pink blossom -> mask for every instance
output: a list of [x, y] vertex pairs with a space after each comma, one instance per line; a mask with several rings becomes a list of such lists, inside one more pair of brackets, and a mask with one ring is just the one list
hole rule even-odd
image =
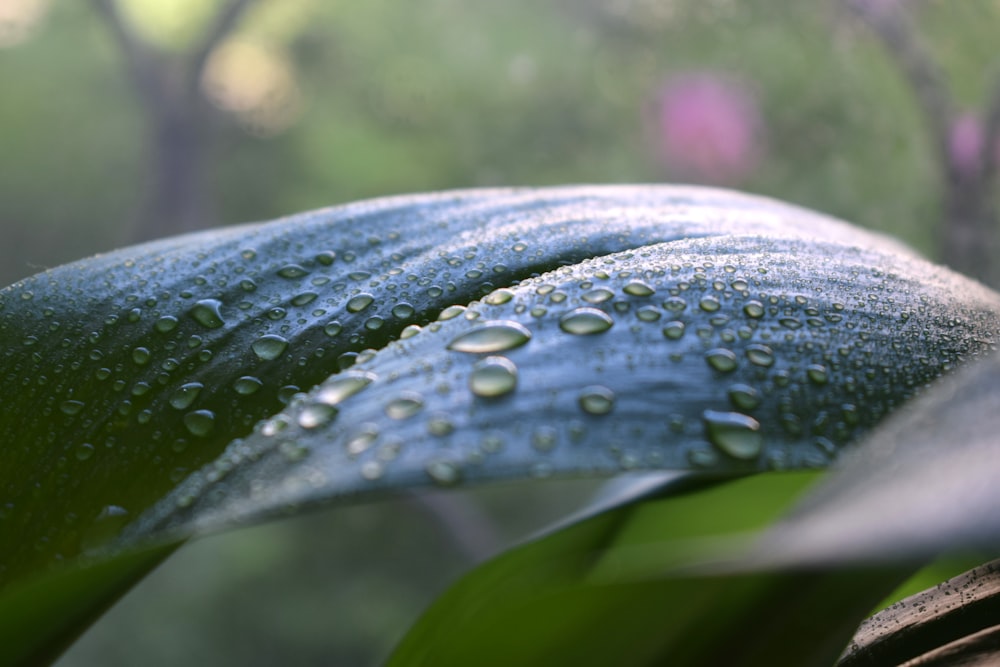
[[982, 146], [984, 140], [982, 124], [977, 115], [973, 113], [963, 113], [953, 120], [951, 127], [948, 147], [949, 157], [953, 166], [963, 173], [971, 174], [979, 169]]
[[755, 98], [746, 86], [734, 78], [714, 73], [693, 73], [676, 77], [668, 81], [659, 92], [656, 114], [659, 156], [673, 177], [720, 184], [732, 184], [743, 180], [760, 160], [760, 116]]

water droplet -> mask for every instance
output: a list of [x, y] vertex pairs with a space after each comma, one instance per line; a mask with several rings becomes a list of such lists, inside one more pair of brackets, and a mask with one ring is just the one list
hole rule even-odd
[[259, 359], [267, 361], [276, 359], [284, 353], [288, 346], [288, 341], [279, 335], [269, 334], [261, 337], [254, 341], [251, 346], [252, 350]]
[[714, 445], [730, 457], [742, 460], [754, 460], [761, 454], [763, 447], [763, 437], [760, 431], [760, 425], [758, 421], [742, 413], [705, 410], [703, 415], [706, 437]]
[[407, 391], [391, 401], [385, 407], [385, 413], [390, 419], [401, 420], [412, 417], [420, 412], [424, 404], [423, 398], [420, 394], [411, 391]]
[[763, 317], [765, 313], [764, 305], [760, 301], [752, 300], [746, 303], [743, 308], [743, 311], [748, 317], [756, 319]]
[[679, 297], [670, 297], [663, 302], [663, 307], [667, 310], [676, 313], [684, 310], [688, 306], [685, 300]]
[[315, 292], [304, 292], [297, 295], [291, 299], [292, 305], [301, 307], [310, 303], [315, 300], [319, 295]]
[[752, 344], [747, 346], [745, 353], [747, 358], [752, 364], [763, 367], [769, 367], [773, 365], [775, 361], [774, 354], [770, 347], [760, 344]]
[[151, 353], [149, 349], [144, 347], [138, 347], [132, 350], [132, 359], [135, 364], [142, 366], [148, 364], [151, 357]]
[[677, 340], [683, 337], [685, 329], [685, 324], [680, 321], [673, 321], [666, 324], [663, 329], [662, 332], [665, 338], [672, 340]]
[[461, 469], [458, 464], [452, 461], [443, 459], [437, 459], [427, 463], [425, 467], [425, 471], [434, 483], [441, 486], [453, 486], [457, 484], [461, 481]]
[[803, 326], [801, 321], [795, 318], [787, 317], [779, 319], [779, 324], [787, 328], [792, 329], [798, 329]]
[[177, 318], [172, 316], [162, 316], [154, 324], [154, 329], [160, 333], [168, 333], [177, 327], [179, 322]]
[[540, 452], [547, 452], [553, 450], [557, 443], [557, 433], [556, 429], [550, 426], [539, 426], [533, 433], [531, 439], [531, 444], [533, 448]]
[[437, 319], [439, 321], [446, 321], [456, 317], [466, 310], [466, 307], [461, 305], [453, 305], [442, 310]]
[[706, 361], [711, 367], [720, 372], [733, 372], [737, 367], [737, 357], [732, 351], [724, 348], [716, 348], [706, 352], [705, 357]]
[[284, 278], [293, 279], [302, 277], [308, 275], [309, 271], [301, 266], [296, 264], [288, 264], [277, 270], [277, 275]]
[[174, 393], [170, 395], [170, 406], [177, 410], [183, 410], [190, 407], [201, 392], [205, 385], [199, 382], [189, 382], [178, 387]]
[[428, 420], [427, 427], [428, 432], [432, 435], [440, 437], [448, 436], [454, 432], [454, 426], [447, 414], [438, 414], [433, 416]]
[[65, 400], [60, 406], [60, 410], [67, 415], [75, 415], [81, 412], [85, 405], [83, 402], [76, 400]]
[[614, 294], [611, 290], [604, 288], [597, 288], [583, 294], [581, 298], [585, 301], [592, 304], [597, 304], [602, 303], [612, 298]]
[[306, 429], [313, 429], [327, 424], [335, 418], [338, 412], [337, 407], [323, 403], [313, 403], [306, 406], [298, 415], [298, 423], [301, 428]]
[[394, 317], [401, 320], [407, 320], [413, 317], [415, 313], [415, 308], [408, 303], [403, 302], [396, 305], [392, 308], [391, 312]]
[[278, 449], [287, 461], [293, 463], [301, 461], [309, 455], [310, 451], [309, 447], [302, 443], [294, 440], [288, 440], [282, 442], [278, 445]]
[[599, 309], [587, 307], [580, 307], [560, 317], [560, 328], [565, 332], [577, 335], [590, 335], [605, 332], [613, 326], [614, 322], [611, 316]]
[[225, 324], [220, 311], [222, 305], [221, 301], [214, 299], [204, 299], [196, 302], [190, 311], [190, 315], [199, 323], [207, 328], [213, 329], [222, 327]]
[[75, 458], [80, 461], [84, 461], [88, 460], [93, 456], [95, 449], [93, 445], [88, 443], [82, 443], [77, 446], [74, 451]]
[[233, 386], [236, 392], [241, 395], [251, 395], [257, 392], [264, 384], [258, 378], [251, 376], [242, 376], [235, 381]]
[[364, 324], [365, 329], [369, 331], [376, 331], [382, 328], [385, 322], [383, 318], [376, 316], [367, 319]]
[[741, 410], [752, 410], [759, 406], [761, 402], [761, 397], [759, 392], [751, 386], [744, 384], [734, 384], [729, 390], [728, 395], [733, 406]]
[[655, 289], [643, 281], [635, 280], [625, 285], [623, 292], [631, 296], [642, 297], [647, 297], [655, 294]]
[[405, 327], [400, 333], [400, 339], [403, 340], [410, 338], [417, 334], [422, 330], [420, 326], [412, 324]]
[[335, 406], [364, 389], [376, 379], [375, 374], [351, 371], [337, 376], [326, 382], [321, 388], [316, 396], [316, 400], [327, 405]]
[[825, 385], [828, 381], [827, 369], [823, 366], [818, 364], [812, 364], [807, 367], [806, 372], [808, 379], [813, 383], [819, 385]]
[[513, 299], [514, 293], [510, 290], [505, 288], [501, 288], [487, 295], [483, 300], [486, 304], [493, 305], [501, 305], [507, 303]]
[[469, 330], [459, 335], [449, 343], [448, 349], [461, 352], [472, 353], [488, 353], [506, 351], [523, 345], [531, 339], [531, 333], [525, 326], [513, 321], [491, 321]]
[[215, 417], [214, 413], [208, 410], [197, 410], [184, 415], [183, 421], [188, 431], [193, 435], [199, 437], [206, 437], [211, 434], [215, 424]]
[[653, 322], [659, 320], [661, 316], [659, 309], [652, 305], [644, 305], [637, 310], [637, 316], [641, 321], [648, 322]]
[[370, 422], [362, 425], [360, 430], [346, 443], [345, 447], [349, 456], [355, 457], [368, 450], [378, 437], [379, 431], [378, 426]]
[[719, 300], [714, 296], [709, 295], [702, 298], [699, 303], [699, 307], [706, 312], [717, 312], [721, 307]]
[[476, 363], [470, 375], [469, 386], [474, 395], [484, 398], [496, 398], [507, 394], [516, 389], [518, 374], [515, 364], [505, 357], [495, 356], [490, 356]]
[[374, 296], [367, 293], [362, 293], [353, 297], [347, 302], [346, 309], [349, 313], [357, 313], [362, 311], [369, 307], [374, 301]]
[[338, 321], [334, 321], [327, 323], [324, 327], [324, 332], [327, 336], [331, 337], [335, 337], [341, 333], [343, 329], [342, 325]]
[[372, 481], [376, 480], [382, 477], [386, 468], [383, 463], [379, 461], [367, 461], [360, 467], [360, 474], [365, 480]]
[[579, 396], [578, 400], [580, 408], [586, 413], [594, 415], [604, 415], [610, 413], [614, 407], [616, 397], [613, 391], [605, 386], [595, 385], [584, 388]]

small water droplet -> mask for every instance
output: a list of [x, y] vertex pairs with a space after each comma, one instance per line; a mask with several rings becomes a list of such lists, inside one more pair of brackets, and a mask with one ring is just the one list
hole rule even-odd
[[251, 395], [257, 392], [264, 384], [258, 378], [251, 376], [242, 376], [235, 381], [233, 386], [235, 391], [241, 395]]
[[653, 322], [659, 320], [661, 316], [661, 313], [658, 308], [652, 305], [644, 305], [637, 310], [637, 316], [641, 321], [648, 322]]
[[193, 435], [199, 437], [206, 437], [210, 435], [215, 425], [215, 417], [214, 413], [208, 410], [198, 410], [185, 414], [183, 421], [188, 431]]
[[737, 357], [732, 351], [724, 348], [715, 348], [706, 352], [705, 357], [706, 361], [711, 367], [720, 372], [733, 372], [737, 367]]
[[759, 392], [751, 386], [744, 384], [734, 384], [729, 390], [728, 395], [733, 406], [741, 410], [752, 410], [759, 406], [761, 402], [761, 397]]
[[335, 337], [341, 333], [343, 329], [342, 325], [338, 321], [334, 321], [327, 323], [324, 327], [324, 332], [327, 336], [331, 337]]
[[277, 359], [284, 353], [288, 346], [288, 341], [279, 335], [269, 334], [259, 338], [251, 344], [251, 349], [259, 359], [266, 361]]
[[319, 295], [315, 292], [304, 292], [297, 295], [291, 299], [292, 305], [301, 307], [310, 303], [315, 300]]
[[663, 329], [662, 332], [665, 338], [672, 340], [677, 340], [683, 337], [685, 330], [685, 324], [680, 321], [673, 321], [666, 324]]
[[716, 312], [721, 308], [721, 304], [715, 296], [710, 295], [702, 298], [699, 302], [699, 307], [706, 312]]
[[137, 365], [142, 366], [148, 364], [151, 357], [151, 353], [149, 349], [144, 347], [138, 347], [133, 349], [131, 354], [133, 362]]
[[425, 471], [434, 483], [440, 486], [453, 486], [457, 484], [461, 481], [461, 469], [459, 465], [452, 461], [444, 459], [437, 459], [427, 463], [425, 467]]
[[370, 422], [362, 425], [360, 429], [345, 445], [348, 454], [351, 458], [358, 456], [369, 449], [378, 437], [379, 431], [378, 426]]
[[422, 330], [420, 326], [412, 324], [405, 327], [400, 333], [400, 339], [403, 340], [410, 338], [417, 334]]
[[177, 318], [172, 316], [162, 316], [154, 324], [154, 329], [160, 333], [168, 333], [177, 327], [179, 322]]
[[579, 396], [578, 401], [580, 407], [584, 412], [594, 415], [604, 415], [610, 413], [614, 407], [615, 401], [615, 393], [610, 389], [606, 387], [597, 385], [584, 388]]
[[83, 402], [76, 400], [65, 400], [60, 406], [60, 411], [67, 415], [75, 415], [81, 412], [85, 405]]
[[95, 449], [93, 445], [88, 443], [82, 443], [77, 446], [74, 451], [75, 458], [80, 461], [84, 461], [88, 460], [93, 456]]
[[752, 300], [744, 304], [743, 311], [748, 317], [756, 319], [763, 317], [765, 313], [764, 305], [760, 301]]
[[364, 389], [376, 379], [374, 374], [368, 373], [351, 371], [334, 377], [326, 382], [321, 388], [316, 396], [316, 400], [328, 405], [335, 406]]
[[476, 363], [470, 375], [469, 386], [474, 395], [484, 398], [495, 398], [508, 394], [516, 388], [518, 375], [516, 365], [507, 358], [498, 356], [490, 356]]
[[807, 367], [806, 372], [808, 379], [813, 383], [819, 385], [825, 385], [828, 381], [828, 375], [827, 370], [824, 366], [817, 364], [812, 364]]
[[763, 447], [763, 437], [760, 431], [760, 425], [758, 421], [742, 413], [705, 410], [703, 416], [706, 438], [721, 451], [731, 457], [742, 460], [754, 460], [761, 454]]
[[439, 437], [444, 437], [454, 433], [454, 425], [448, 415], [444, 414], [438, 414], [433, 416], [428, 420], [427, 429], [430, 434]]
[[556, 429], [550, 426], [539, 426], [533, 433], [531, 439], [531, 444], [533, 448], [540, 452], [547, 452], [553, 450], [557, 443], [557, 433]]
[[294, 264], [288, 264], [277, 270], [277, 275], [284, 278], [291, 279], [299, 278], [308, 275], [309, 271], [300, 265]]
[[364, 324], [365, 329], [369, 331], [376, 331], [382, 328], [385, 322], [385, 321], [382, 317], [374, 316], [367, 319]]
[[655, 294], [655, 289], [643, 281], [638, 280], [634, 280], [625, 285], [623, 292], [631, 296], [642, 297], [647, 297]]
[[413, 317], [415, 313], [415, 308], [408, 303], [403, 302], [396, 305], [392, 308], [391, 312], [394, 317], [401, 320], [407, 320]]
[[531, 333], [525, 326], [513, 321], [491, 321], [478, 326], [459, 335], [449, 343], [448, 349], [461, 352], [472, 353], [488, 353], [506, 351], [523, 345], [531, 339]]
[[439, 321], [446, 321], [456, 317], [466, 310], [466, 307], [461, 305], [453, 305], [442, 310], [437, 319]]
[[349, 313], [357, 313], [362, 311], [369, 307], [374, 301], [374, 296], [367, 293], [362, 293], [353, 297], [347, 302], [346, 309]]
[[388, 403], [385, 407], [385, 412], [388, 417], [395, 420], [403, 420], [414, 416], [420, 412], [424, 404], [423, 398], [420, 394], [410, 391], [406, 391], [399, 396]]
[[684, 310], [688, 306], [685, 300], [679, 297], [670, 297], [663, 302], [663, 307], [667, 310], [676, 313]]
[[213, 329], [222, 327], [225, 323], [220, 310], [222, 305], [221, 301], [214, 299], [203, 299], [196, 302], [189, 312], [192, 317], [199, 323], [207, 328]]
[[769, 367], [773, 365], [775, 361], [774, 354], [770, 347], [762, 344], [752, 344], [747, 346], [745, 353], [747, 358], [752, 364], [763, 367]]
[[299, 413], [297, 421], [300, 427], [304, 429], [314, 429], [325, 425], [332, 421], [336, 416], [338, 412], [337, 407], [323, 403], [313, 403], [308, 405]]
[[493, 305], [501, 305], [507, 303], [513, 299], [514, 293], [510, 290], [505, 288], [501, 288], [487, 295], [483, 300], [486, 304]]
[[585, 301], [592, 304], [597, 304], [605, 302], [612, 298], [614, 294], [611, 290], [602, 287], [594, 289], [583, 294], [581, 298]]
[[193, 382], [182, 385], [172, 393], [168, 401], [171, 406], [178, 410], [186, 409], [192, 405], [205, 385], [201, 383]]
[[605, 332], [613, 326], [614, 322], [611, 316], [599, 309], [588, 307], [580, 307], [560, 317], [560, 328], [565, 332], [577, 335], [591, 335]]

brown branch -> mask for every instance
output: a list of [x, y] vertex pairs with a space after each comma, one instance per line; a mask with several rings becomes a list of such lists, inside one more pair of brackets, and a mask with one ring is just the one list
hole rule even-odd
[[896, 63], [915, 96], [936, 149], [940, 163], [946, 169], [952, 168], [948, 150], [952, 120], [954, 114], [952, 96], [939, 69], [928, 51], [908, 24], [904, 13], [900, 8], [898, 0], [844, 0], [847, 7], [863, 20], [880, 38], [883, 46]]
[[196, 90], [208, 61], [214, 49], [235, 27], [254, 0], [230, 0], [230, 2], [220, 10], [207, 30], [200, 44], [193, 54], [187, 73], [187, 84], [190, 90]]

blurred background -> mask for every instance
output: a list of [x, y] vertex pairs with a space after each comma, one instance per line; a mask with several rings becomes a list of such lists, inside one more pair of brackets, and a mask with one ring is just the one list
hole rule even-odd
[[[996, 164], [1000, 156], [1000, 3], [995, 0], [811, 0], [792, 3], [773, 0], [415, 0], [410, 2], [297, 0], [0, 0], [0, 283], [6, 284], [51, 266], [126, 244], [204, 227], [265, 219], [367, 197], [446, 188], [596, 182], [686, 182], [731, 187], [788, 200], [899, 236], [923, 252], [995, 284]], [[365, 507], [342, 509], [208, 539], [184, 549], [130, 595], [65, 656], [59, 666], [136, 664], [369, 665], [381, 659], [423, 606], [460, 571], [583, 501], [593, 484], [568, 482], [540, 487], [500, 487], [465, 495], [416, 496]]]

